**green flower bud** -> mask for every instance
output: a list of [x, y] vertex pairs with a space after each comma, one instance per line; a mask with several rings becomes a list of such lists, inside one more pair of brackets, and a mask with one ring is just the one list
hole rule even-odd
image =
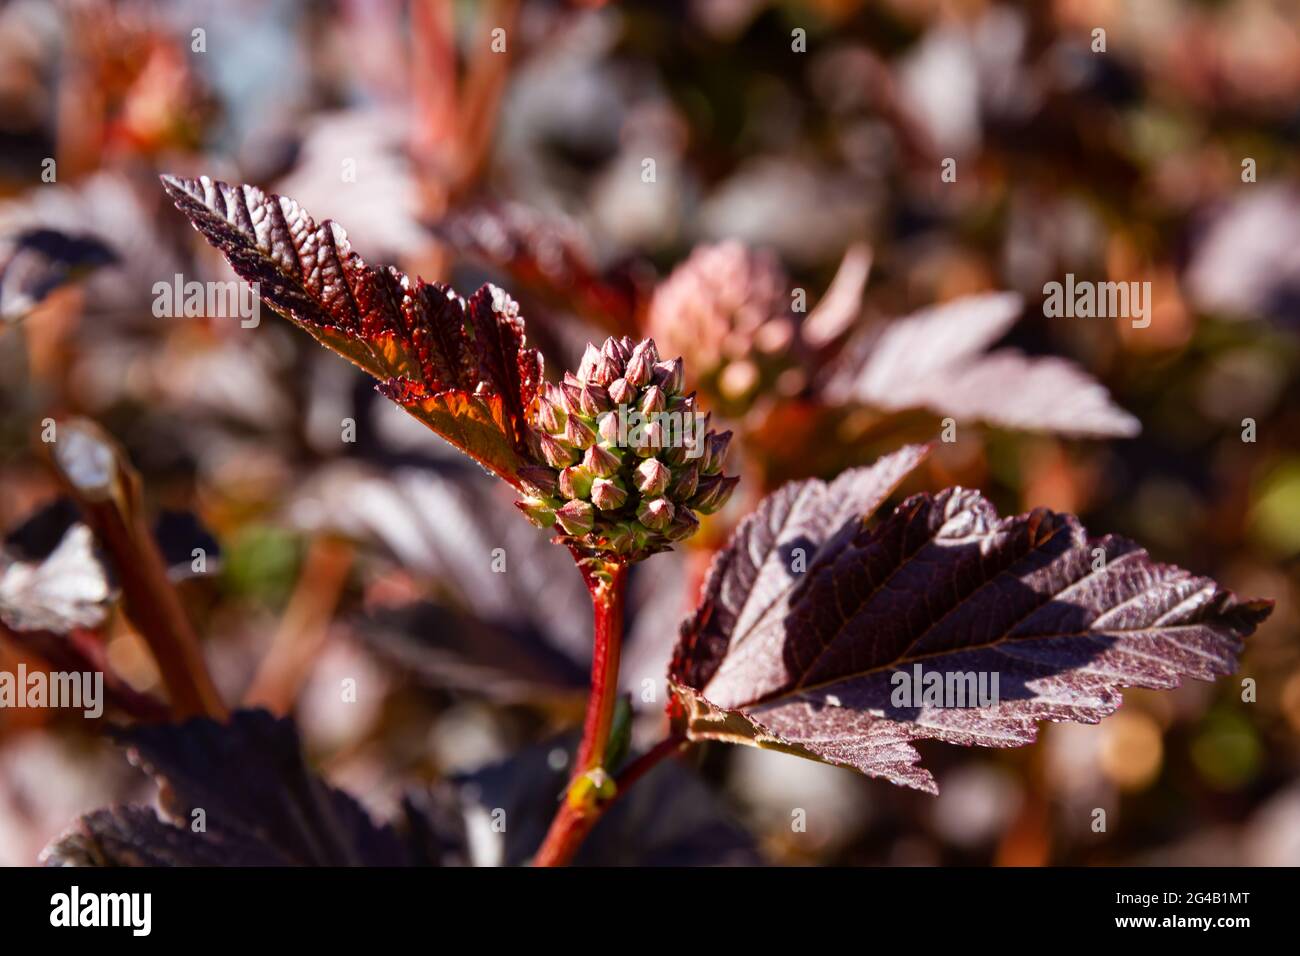
[[555, 514], [556, 521], [567, 534], [576, 537], [580, 537], [590, 533], [594, 526], [595, 514], [592, 505], [586, 501], [578, 500], [571, 500], [558, 510]]
[[566, 467], [560, 472], [558, 481], [560, 492], [564, 497], [572, 499], [584, 499], [589, 496], [593, 480], [591, 474], [581, 465]]
[[546, 500], [535, 497], [526, 497], [515, 502], [516, 507], [518, 507], [532, 523], [541, 528], [548, 528], [556, 524], [556, 516], [555, 511]]

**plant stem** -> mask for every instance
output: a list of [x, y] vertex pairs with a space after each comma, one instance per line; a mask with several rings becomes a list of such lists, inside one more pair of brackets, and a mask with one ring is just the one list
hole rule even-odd
[[[591, 685], [581, 741], [568, 791], [538, 856], [540, 865], [557, 865], [570, 857], [588, 828], [579, 826], [590, 817], [592, 823], [598, 814], [602, 787], [608, 779], [603, 765], [617, 700], [627, 566], [620, 562], [597, 563], [575, 555], [592, 599], [594, 636]], [[540, 862], [554, 859], [553, 863]]]
[[588, 809], [574, 807], [566, 798], [553, 821], [545, 839], [533, 862], [533, 866], [552, 867], [568, 865], [585, 838], [606, 810], [638, 780], [663, 759], [678, 752], [688, 742], [683, 736], [673, 735], [666, 738], [631, 763], [616, 777], [614, 796], [598, 802]]
[[618, 694], [618, 676], [621, 652], [625, 587], [627, 567], [620, 563], [605, 566], [606, 574], [599, 576], [584, 569], [584, 574], [592, 600], [594, 632], [591, 689], [588, 701], [582, 740], [576, 760], [574, 781], [587, 774], [602, 768]]
[[180, 720], [201, 715], [224, 721], [228, 713], [209, 673], [198, 639], [179, 596], [169, 578], [165, 560], [143, 515], [141, 481], [122, 449], [99, 426], [82, 418], [58, 421], [56, 439], [49, 444], [51, 462], [117, 571], [125, 615], [147, 644], [156, 661], [175, 717]]

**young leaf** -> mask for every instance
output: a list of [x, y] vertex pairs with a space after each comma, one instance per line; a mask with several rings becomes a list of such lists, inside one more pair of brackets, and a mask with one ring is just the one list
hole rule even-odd
[[1003, 427], [1074, 435], [1131, 437], [1141, 431], [1137, 419], [1115, 405], [1104, 387], [1075, 365], [1060, 358], [1031, 358], [1012, 350], [982, 351], [1014, 325], [1023, 305], [1019, 295], [988, 292], [918, 311], [887, 326], [883, 331], [872, 330], [847, 347], [823, 388], [829, 400], [845, 403], [857, 402], [889, 411], [922, 408], [960, 420], [977, 420]]
[[164, 176], [164, 186], [178, 208], [246, 281], [256, 283], [267, 304], [379, 380], [382, 392], [453, 445], [511, 483], [528, 457], [524, 449], [528, 412], [542, 380], [542, 357], [525, 345], [524, 324], [513, 301], [499, 289], [484, 285], [466, 301], [444, 285], [414, 280], [393, 269], [368, 266], [352, 251], [342, 227], [328, 220], [318, 225], [294, 200], [264, 193], [255, 187]]
[[[806, 507], [800, 520], [790, 520], [794, 500], [828, 498], [828, 487], [805, 483], [786, 487], [765, 501], [714, 563], [699, 610], [684, 625], [671, 672], [676, 717], [692, 738], [725, 740], [788, 751], [933, 793], [937, 788], [910, 741], [930, 738], [967, 746], [1014, 747], [1033, 741], [1038, 720], [1097, 722], [1120, 706], [1119, 687], [1172, 688], [1185, 676], [1208, 680], [1232, 672], [1240, 643], [1271, 610], [1271, 601], [1241, 601], [1209, 579], [1153, 562], [1144, 550], [1120, 537], [1089, 538], [1075, 517], [1041, 510], [1002, 520], [979, 494], [961, 488], [912, 497], [872, 531], [854, 517], [835, 530], [831, 518]], [[949, 679], [962, 674], [997, 682], [997, 694], [973, 707], [960, 700], [897, 696], [918, 669]], [[767, 557], [811, 540], [815, 549], [798, 583], [773, 579]]]

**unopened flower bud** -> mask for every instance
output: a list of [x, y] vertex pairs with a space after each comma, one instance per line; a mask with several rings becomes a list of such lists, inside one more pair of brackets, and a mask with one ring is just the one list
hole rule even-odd
[[624, 378], [631, 384], [637, 387], [643, 386], [649, 383], [652, 377], [654, 364], [657, 358], [652, 341], [646, 340], [635, 346], [627, 363]]
[[597, 477], [610, 477], [617, 471], [621, 463], [621, 457], [613, 451], [600, 444], [593, 444], [586, 451], [583, 461], [583, 465], [590, 474]]
[[672, 476], [671, 470], [656, 458], [648, 458], [635, 468], [634, 478], [637, 489], [643, 494], [649, 496], [656, 496], [662, 494], [667, 488]]
[[621, 375], [623, 368], [623, 363], [614, 360], [607, 356], [602, 354], [589, 378], [590, 383], [606, 386], [615, 380]]
[[669, 448], [665, 449], [661, 452], [660, 457], [668, 464], [675, 467], [680, 466], [689, 460], [688, 449], [685, 444], [679, 443]]
[[565, 442], [577, 449], [585, 449], [596, 441], [596, 433], [578, 417], [570, 416], [566, 422], [563, 438]]
[[666, 360], [657, 363], [653, 375], [653, 381], [669, 393], [677, 393], [681, 391], [684, 385], [684, 372], [682, 359], [680, 357], [670, 361]]
[[621, 437], [621, 411], [611, 411], [602, 414], [598, 421], [598, 432], [601, 440], [612, 446], [619, 445]]
[[625, 521], [613, 526], [607, 533], [610, 547], [615, 551], [623, 554], [635, 552], [644, 548], [648, 540], [649, 534], [642, 526], [634, 522]]
[[640, 410], [647, 415], [664, 410], [667, 403], [663, 390], [656, 385], [650, 385], [642, 394], [639, 404]]
[[538, 439], [540, 450], [545, 460], [552, 468], [561, 469], [573, 463], [577, 457], [576, 451], [571, 447], [556, 440], [549, 435], [541, 432]]
[[703, 471], [707, 474], [717, 474], [722, 469], [729, 445], [733, 436], [733, 432], [729, 430], [719, 433], [711, 433], [707, 435], [705, 451], [703, 458]]
[[695, 494], [698, 485], [699, 471], [698, 462], [689, 462], [677, 470], [669, 492], [673, 499], [679, 501], [685, 501]]
[[722, 508], [729, 499], [740, 478], [735, 476], [707, 475], [701, 478], [696, 493], [690, 500], [690, 506], [703, 514], [711, 514]]
[[560, 389], [563, 399], [564, 409], [569, 416], [582, 414], [581, 403], [581, 396], [582, 384], [575, 381], [570, 381], [571, 376], [566, 372], [565, 380], [561, 382]]
[[624, 337], [620, 339], [613, 337], [608, 337], [602, 347], [602, 353], [620, 366], [624, 366], [631, 354], [632, 347], [630, 338]]
[[608, 385], [608, 393], [613, 405], [627, 405], [636, 397], [636, 389], [623, 378], [617, 378]]
[[592, 476], [582, 465], [568, 466], [560, 472], [558, 482], [560, 492], [564, 497], [572, 499], [584, 499], [589, 496], [592, 484]]
[[663, 497], [643, 500], [637, 509], [637, 517], [641, 524], [654, 531], [663, 531], [673, 519], [674, 513], [673, 505]]
[[664, 446], [664, 429], [662, 423], [658, 420], [653, 420], [641, 430], [641, 441], [637, 444], [636, 453], [639, 457], [646, 458], [653, 456]]
[[590, 532], [594, 525], [595, 514], [592, 505], [585, 501], [575, 499], [568, 502], [555, 513], [556, 520], [565, 533], [572, 536], [580, 537]]
[[600, 351], [594, 344], [588, 343], [585, 349], [577, 371], [577, 378], [582, 382], [589, 381], [601, 357]]
[[628, 493], [617, 479], [597, 478], [591, 485], [591, 500], [596, 507], [603, 511], [615, 510], [626, 503]]
[[515, 502], [516, 507], [520, 509], [530, 521], [538, 527], [545, 528], [553, 526], [556, 522], [556, 515], [554, 510], [547, 501], [536, 497], [526, 497]]
[[593, 418], [602, 412], [610, 410], [612, 404], [607, 390], [600, 384], [589, 383], [582, 388], [580, 395], [580, 405], [584, 414]]
[[541, 496], [550, 496], [555, 494], [558, 488], [557, 476], [554, 470], [540, 465], [525, 465], [520, 468], [518, 472], [519, 477], [528, 487]]
[[556, 404], [546, 397], [542, 397], [538, 403], [537, 422], [542, 429], [553, 434], [562, 431], [567, 416], [562, 406]]
[[699, 529], [699, 520], [691, 510], [683, 507], [677, 509], [673, 519], [665, 532], [666, 537], [675, 542], [683, 540], [693, 535]]

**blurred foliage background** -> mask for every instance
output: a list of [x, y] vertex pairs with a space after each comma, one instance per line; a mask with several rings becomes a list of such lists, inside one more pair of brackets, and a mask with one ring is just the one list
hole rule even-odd
[[[564, 556], [498, 501], [491, 483], [372, 391], [369, 381], [266, 312], [255, 330], [232, 319], [155, 317], [154, 282], [232, 277], [157, 187], [159, 171], [262, 184], [343, 225], [362, 256], [468, 290], [489, 279], [510, 288], [554, 369], [573, 365], [588, 337], [647, 328], [671, 337], [677, 311], [649, 305], [651, 290], [700, 245], [738, 239], [815, 303], [850, 262], [871, 264], [860, 304], [850, 275], [846, 318], [856, 329], [985, 289], [1021, 293], [1024, 314], [1000, 344], [1074, 360], [1142, 423], [1140, 437], [1093, 440], [973, 425], [938, 450], [919, 487], [963, 483], [986, 491], [1004, 513], [1042, 506], [1077, 512], [1093, 533], [1123, 533], [1166, 560], [1278, 605], [1248, 646], [1237, 678], [1161, 693], [1128, 691], [1121, 711], [1098, 726], [1046, 725], [1036, 746], [1000, 753], [921, 745], [942, 792], [936, 799], [777, 753], [703, 746], [689, 760], [720, 820], [739, 822], [764, 860], [803, 864], [1300, 864], [1300, 644], [1296, 643], [1300, 497], [1300, 5], [1282, 0], [694, 0], [598, 4], [553, 0], [10, 2], [0, 6], [0, 239], [8, 250], [0, 344], [0, 529], [13, 533], [61, 494], [38, 440], [44, 417], [85, 415], [114, 435], [140, 473], [148, 515], [190, 514], [213, 536], [211, 572], [177, 583], [223, 695], [295, 715], [313, 759], [381, 817], [412, 782], [469, 779], [574, 727], [581, 713], [590, 628], [580, 584]], [[79, 813], [149, 788], [80, 717], [0, 710], [0, 862], [24, 865]], [[789, 477], [828, 476], [933, 427], [928, 419], [857, 431], [807, 411], [776, 336], [766, 363], [698, 382], [743, 438], [742, 489], [753, 496]], [[662, 678], [674, 634], [710, 554], [755, 497], [738, 496], [689, 553], [657, 557], [637, 571], [626, 676], [643, 745], [662, 731]], [[1152, 323], [1042, 316], [1043, 284], [1064, 277], [1152, 283]], [[131, 624], [115, 614], [102, 634], [109, 664], [136, 691], [158, 693], [158, 670]], [[108, 251], [86, 275], [27, 240], [37, 228], [98, 241]], [[623, 832], [625, 861], [672, 842], [650, 817]], [[670, 859], [706, 863], [709, 842], [692, 830]], [[28, 650], [0, 641], [0, 667], [41, 664]], [[358, 681], [357, 703], [337, 702], [342, 677]], [[507, 574], [489, 568], [496, 547], [506, 548]], [[940, 181], [943, 159], [956, 159], [956, 182]], [[339, 438], [345, 418], [357, 422], [355, 443]]]

